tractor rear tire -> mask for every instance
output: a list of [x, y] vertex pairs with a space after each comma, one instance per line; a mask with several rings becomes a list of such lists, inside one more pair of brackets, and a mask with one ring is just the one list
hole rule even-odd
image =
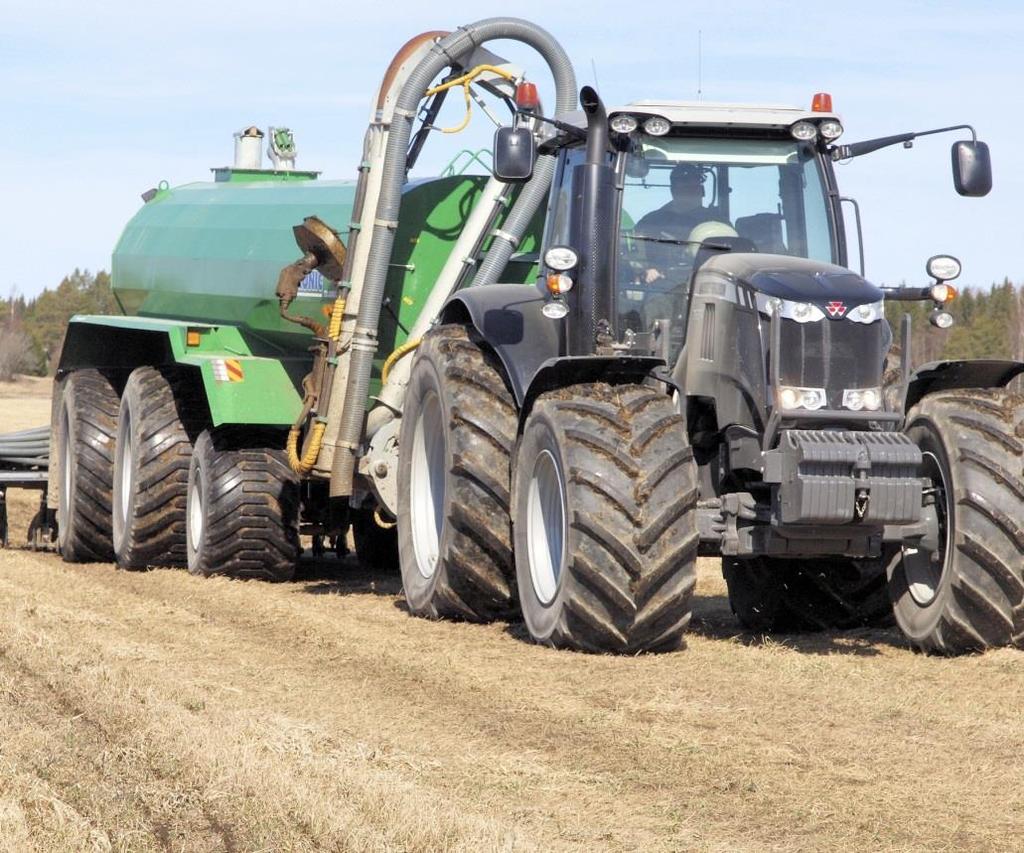
[[753, 558], [723, 557], [723, 572], [727, 585], [731, 608], [744, 628], [757, 633], [787, 633], [884, 626], [892, 622], [892, 608], [887, 588], [885, 562], [880, 560], [860, 560], [840, 557], [803, 559], [757, 557]]
[[590, 384], [555, 390], [538, 397], [526, 421], [516, 456], [513, 496], [516, 569], [521, 608], [529, 634], [536, 642], [576, 650], [630, 654], [677, 649], [684, 645], [695, 585], [698, 536], [696, 513], [697, 474], [684, 420], [668, 396], [648, 386]]
[[375, 509], [360, 508], [352, 511], [350, 521], [356, 555], [361, 563], [376, 572], [395, 572], [399, 565], [398, 540], [397, 526], [382, 528], [374, 518]]
[[269, 445], [268, 436], [229, 427], [202, 431], [192, 451], [188, 477], [187, 518], [186, 533], [188, 571], [199, 576], [221, 575], [243, 579], [259, 579], [276, 582], [289, 581], [294, 575], [301, 550], [299, 535], [299, 480], [289, 466], [284, 450]]
[[187, 563], [185, 514], [189, 464], [193, 438], [198, 432], [196, 425], [205, 421], [205, 402], [196, 392], [188, 376], [177, 369], [146, 366], [135, 369], [130, 375], [121, 398], [115, 456], [113, 498], [113, 545], [118, 567], [125, 569], [142, 569], [152, 566], [183, 566]]
[[907, 414], [905, 431], [914, 439], [924, 454], [924, 474], [932, 479], [939, 523], [937, 559], [926, 559], [927, 553], [904, 546], [890, 564], [890, 588], [896, 621], [912, 644], [921, 650], [949, 655], [1020, 643], [1024, 634], [1024, 498], [1024, 396], [1002, 389], [955, 389], [927, 395]]
[[406, 392], [400, 436], [398, 542], [403, 586], [409, 611], [418, 616], [485, 621], [508, 617], [516, 604], [509, 509], [510, 455], [517, 429], [517, 411], [497, 359], [476, 342], [462, 325], [443, 325], [428, 332], [418, 350]]
[[65, 562], [109, 562], [113, 557], [111, 505], [112, 501], [115, 440], [117, 431], [119, 396], [109, 377], [94, 368], [73, 371], [60, 384], [53, 431], [55, 444], [52, 462], [57, 468], [56, 488], [58, 500], [57, 519], [57, 547]]

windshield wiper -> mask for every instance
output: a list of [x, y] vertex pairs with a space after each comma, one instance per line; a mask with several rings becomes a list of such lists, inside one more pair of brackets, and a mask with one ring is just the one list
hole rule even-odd
[[633, 234], [631, 239], [662, 244], [681, 245], [695, 245], [719, 251], [733, 251], [734, 247], [730, 244], [714, 242], [713, 237], [703, 241], [685, 240], [669, 238], [660, 238], [638, 235]]
[[650, 242], [675, 245], [699, 245], [699, 241], [686, 240], [667, 238], [661, 238], [637, 235], [633, 234], [631, 239]]

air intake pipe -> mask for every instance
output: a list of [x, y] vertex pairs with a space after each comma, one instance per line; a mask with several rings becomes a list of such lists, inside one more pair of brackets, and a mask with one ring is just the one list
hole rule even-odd
[[[373, 226], [371, 249], [359, 301], [359, 311], [351, 343], [351, 357], [344, 397], [344, 409], [331, 471], [330, 496], [337, 497], [351, 494], [357, 452], [362, 438], [373, 360], [378, 347], [377, 333], [382, 302], [406, 174], [406, 160], [413, 123], [428, 87], [443, 70], [462, 60], [487, 41], [506, 38], [530, 45], [545, 58], [555, 80], [557, 113], [573, 109], [576, 93], [575, 75], [566, 52], [550, 34], [530, 22], [514, 18], [490, 18], [461, 28], [437, 42], [408, 78], [397, 100], [382, 170], [382, 184]], [[474, 286], [496, 282], [539, 206], [545, 198], [556, 166], [554, 154], [540, 154], [531, 179], [524, 187], [474, 278]]]

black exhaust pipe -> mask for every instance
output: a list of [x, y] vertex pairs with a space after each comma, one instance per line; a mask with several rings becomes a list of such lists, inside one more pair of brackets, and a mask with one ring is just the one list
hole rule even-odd
[[569, 332], [567, 337], [568, 355], [581, 356], [613, 354], [610, 346], [615, 336], [615, 291], [612, 276], [616, 234], [614, 170], [609, 157], [609, 132], [606, 110], [597, 92], [592, 87], [583, 87], [580, 93], [580, 103], [587, 117], [586, 163], [574, 167], [572, 213], [572, 244], [580, 257], [575, 286], [569, 295]]

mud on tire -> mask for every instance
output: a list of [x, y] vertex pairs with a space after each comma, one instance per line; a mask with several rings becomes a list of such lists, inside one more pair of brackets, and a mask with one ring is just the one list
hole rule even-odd
[[401, 573], [407, 603], [411, 613], [432, 618], [448, 617], [482, 621], [508, 616], [516, 604], [509, 510], [509, 459], [517, 427], [517, 412], [497, 360], [473, 339], [462, 325], [441, 325], [428, 333], [419, 347], [406, 392], [400, 437], [398, 540]]
[[900, 550], [890, 565], [890, 589], [897, 623], [911, 642], [922, 650], [950, 654], [1020, 643], [1024, 632], [1024, 482], [1024, 396], [1001, 389], [956, 389], [927, 395], [907, 414], [906, 431], [923, 450], [925, 472], [934, 480], [932, 496], [939, 512], [941, 560], [927, 561], [908, 548]]
[[52, 461], [56, 468], [58, 549], [63, 559], [69, 562], [93, 562], [110, 561], [113, 556], [111, 508], [119, 396], [111, 378], [95, 369], [82, 369], [71, 373], [59, 383], [52, 430], [55, 440], [55, 453]]
[[749, 558], [723, 557], [723, 573], [728, 587], [730, 606], [743, 627], [754, 632], [799, 632], [887, 625], [892, 623], [892, 608], [888, 592], [885, 562], [878, 560], [857, 560], [839, 557], [796, 560], [763, 557]]
[[515, 549], [520, 604], [532, 639], [555, 646], [598, 652], [631, 653], [674, 649], [683, 646], [695, 584], [698, 537], [696, 518], [697, 478], [685, 422], [666, 394], [646, 386], [593, 384], [568, 387], [540, 395], [530, 411], [517, 452], [514, 489]]
[[228, 427], [202, 431], [192, 452], [188, 476], [187, 518], [187, 562], [190, 573], [203, 576], [224, 575], [237, 578], [287, 581], [293, 577], [300, 553], [299, 526], [299, 479], [290, 468], [284, 451], [272, 436], [253, 430]]
[[150, 566], [184, 566], [186, 562], [186, 540], [185, 517], [189, 465], [193, 442], [208, 419], [206, 402], [188, 374], [180, 369], [145, 366], [135, 369], [130, 375], [121, 398], [115, 457], [113, 497], [113, 545], [118, 566], [127, 569], [140, 569]]

